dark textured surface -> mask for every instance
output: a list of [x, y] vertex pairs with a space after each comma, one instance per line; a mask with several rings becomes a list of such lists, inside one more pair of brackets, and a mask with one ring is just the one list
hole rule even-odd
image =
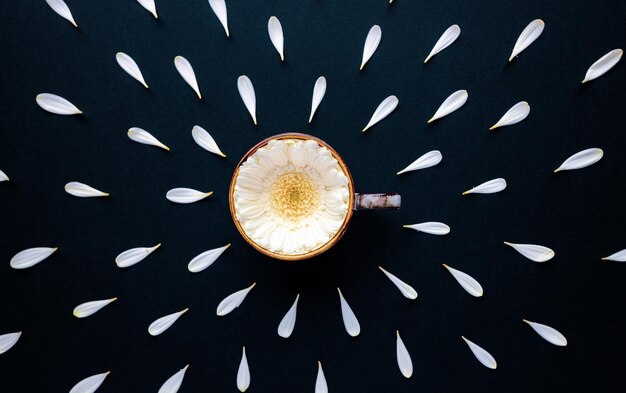
[[[624, 61], [606, 75], [581, 87], [586, 68], [611, 49], [625, 46], [624, 1], [397, 1], [389, 7], [386, 0], [227, 1], [231, 36], [228, 40], [206, 0], [158, 1], [159, 21], [132, 0], [88, 1], [67, 0], [81, 29], [75, 29], [40, 1], [0, 2], [0, 109], [0, 166], [12, 179], [0, 185], [0, 333], [24, 331], [18, 345], [0, 357], [0, 391], [4, 393], [65, 392], [85, 376], [112, 370], [99, 392], [156, 392], [164, 381], [187, 363], [191, 365], [180, 392], [233, 392], [242, 345], [246, 345], [252, 374], [251, 392], [313, 391], [317, 359], [323, 362], [331, 392], [624, 392], [626, 265], [599, 259], [626, 246], [624, 97], [626, 78]], [[235, 163], [250, 146], [269, 135], [290, 131], [308, 132], [327, 141], [345, 157], [360, 192], [401, 192], [404, 204], [400, 212], [357, 212], [346, 237], [328, 253], [311, 261], [290, 264], [273, 261], [255, 252], [237, 234], [228, 212], [227, 188]], [[41, 92], [57, 93], [84, 110], [83, 117], [62, 117], [43, 112], [33, 100]], [[58, 246], [60, 251], [44, 262], [23, 272], [10, 269], [9, 261], [16, 252], [34, 246]], [[590, 168], [556, 175], [551, 172], [568, 156], [588, 147], [604, 148], [605, 158]], [[510, 65], [506, 62], [518, 34], [534, 18], [543, 18], [547, 26], [542, 36]], [[557, 252], [549, 263], [535, 264], [502, 244], [502, 240], [547, 245]], [[245, 73], [252, 79], [257, 93], [259, 126], [255, 128], [237, 93], [236, 78]], [[230, 242], [234, 244], [213, 267], [195, 276], [187, 271], [186, 263], [200, 252]], [[449, 94], [460, 88], [469, 90], [469, 102], [457, 112], [427, 127], [426, 121]], [[141, 263], [123, 271], [115, 266], [114, 257], [126, 248], [163, 243], [163, 247]], [[174, 205], [165, 199], [166, 190], [180, 186], [216, 191], [213, 197], [192, 205]], [[486, 130], [511, 106], [524, 99], [533, 109], [525, 122], [490, 133]], [[440, 265], [444, 262], [476, 277], [486, 290], [483, 299], [469, 297]], [[336, 289], [339, 285], [361, 322], [362, 334], [354, 340], [344, 332]], [[520, 321], [524, 317], [562, 330], [570, 342], [566, 348], [551, 346]], [[399, 329], [415, 363], [414, 378], [405, 381], [396, 367], [394, 330]], [[399, 177], [394, 174], [431, 148], [441, 150], [445, 159], [437, 167]], [[401, 101], [395, 113], [363, 135], [360, 131], [380, 101], [392, 93]], [[229, 157], [223, 160], [197, 147], [189, 132], [196, 123], [208, 129]], [[223, 318], [214, 314], [221, 298], [254, 282], [258, 284], [238, 310]], [[200, 102], [174, 69], [173, 57], [185, 55], [195, 68], [204, 99]], [[373, 23], [382, 26], [383, 41], [364, 72], [358, 72], [364, 38]], [[279, 17], [285, 31], [286, 62], [281, 63], [267, 36], [266, 22], [271, 14]], [[65, 194], [63, 184], [74, 179], [112, 193], [109, 199], [78, 199]], [[455, 22], [463, 28], [460, 39], [425, 65], [421, 63], [443, 31]], [[138, 62], [151, 89], [146, 90], [117, 67], [115, 52], [126, 51]], [[276, 336], [276, 327], [298, 292], [301, 296], [297, 325], [289, 341]], [[80, 321], [70, 314], [77, 303], [114, 296], [120, 300], [91, 317]], [[144, 127], [172, 148], [171, 153], [129, 141], [125, 131], [132, 126]], [[161, 337], [149, 337], [147, 327], [154, 319], [186, 307], [191, 310]], [[494, 177], [506, 177], [509, 187], [500, 194], [462, 197], [460, 192]], [[495, 372], [480, 366], [460, 338], [462, 334], [488, 349], [499, 362]], [[421, 296], [416, 302], [406, 301], [378, 269], [380, 264], [414, 286]], [[441, 238], [402, 229], [402, 225], [432, 220], [450, 224], [452, 233]], [[325, 74], [329, 88], [312, 125], [307, 124], [313, 83]]]

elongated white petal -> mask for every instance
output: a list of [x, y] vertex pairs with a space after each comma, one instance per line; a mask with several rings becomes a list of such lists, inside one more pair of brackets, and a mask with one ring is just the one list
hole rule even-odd
[[439, 39], [433, 48], [430, 53], [424, 61], [424, 63], [428, 62], [433, 56], [449, 46], [460, 36], [461, 30], [458, 25], [454, 24], [447, 29]]
[[545, 262], [551, 259], [555, 256], [555, 252], [551, 249], [543, 246], [530, 244], [518, 244], [507, 242], [503, 243], [513, 248], [521, 254], [527, 258], [535, 262]]
[[237, 84], [240, 95], [253, 120], [254, 124], [257, 125], [256, 112], [256, 100], [255, 91], [251, 81], [246, 75], [243, 75], [238, 78]]
[[464, 105], [468, 98], [468, 92], [465, 90], [458, 90], [450, 95], [440, 106], [436, 112], [428, 122], [430, 123], [451, 113], [455, 111]]
[[84, 379], [75, 385], [70, 391], [70, 393], [94, 393], [102, 384], [106, 378], [111, 372], [105, 372], [105, 373], [94, 375]]
[[104, 197], [109, 196], [109, 193], [103, 192], [83, 183], [77, 182], [68, 182], [64, 187], [65, 191], [69, 194], [78, 197]]
[[462, 338], [467, 344], [476, 358], [486, 367], [492, 369], [496, 369], [497, 365], [496, 361], [491, 354], [481, 347], [469, 340], [462, 336]]
[[620, 60], [623, 54], [623, 49], [614, 49], [602, 57], [593, 64], [588, 70], [582, 83], [585, 83], [601, 76], [607, 72], [617, 64]]
[[193, 273], [197, 273], [203, 271], [214, 263], [222, 254], [226, 249], [230, 247], [230, 243], [225, 246], [209, 250], [202, 253], [198, 255], [191, 260], [188, 265], [188, 270]]
[[281, 321], [278, 327], [277, 331], [279, 336], [285, 338], [290, 337], [292, 333], [295, 326], [297, 313], [297, 307], [300, 295], [298, 294], [293, 304]]
[[23, 269], [31, 267], [37, 264], [47, 258], [59, 248], [55, 247], [53, 248], [45, 247], [37, 247], [23, 250], [14, 255], [10, 262], [10, 266], [14, 269]]
[[282, 62], [284, 60], [284, 37], [281, 22], [274, 16], [270, 16], [268, 23], [268, 32], [272, 43], [279, 54]]
[[51, 113], [62, 115], [71, 115], [82, 114], [83, 112], [70, 102], [64, 98], [54, 94], [48, 93], [41, 93], [36, 96], [36, 101], [39, 106], [43, 109]]
[[425, 222], [421, 223], [409, 225], [403, 225], [404, 229], [405, 228], [413, 229], [417, 231], [435, 235], [447, 235], [450, 231], [450, 227], [444, 223], [438, 222]]
[[362, 60], [360, 67], [361, 71], [375, 52], [379, 45], [382, 36], [382, 32], [380, 26], [374, 25], [370, 29], [366, 38], [363, 51]]
[[59, 15], [70, 22], [71, 22], [74, 27], [78, 27], [77, 23], [76, 23], [70, 10], [66, 3], [62, 0], [46, 0], [47, 4]]
[[486, 194], [490, 194], [499, 192], [505, 189], [507, 185], [505, 179], [501, 178], [496, 178], [483, 183], [469, 190], [465, 191], [462, 195], [473, 194], [471, 193]]
[[136, 127], [133, 127], [128, 130], [127, 134], [130, 139], [138, 143], [156, 146], [168, 151], [170, 150], [170, 148], [158, 140], [158, 139], [148, 132], [140, 128]]
[[6, 174], [6, 173], [1, 170], [0, 171], [0, 182], [7, 181], [9, 181], [9, 177]]
[[0, 335], [0, 354], [2, 354], [6, 352], [12, 348], [17, 342], [21, 336], [22, 332], [14, 332], [16, 333], [12, 333], [4, 334]]
[[129, 267], [138, 263], [144, 259], [155, 250], [161, 246], [161, 243], [159, 243], [152, 247], [140, 247], [127, 250], [118, 255], [115, 260], [118, 267], [123, 268]]
[[579, 152], [571, 156], [561, 164], [561, 166], [554, 171], [555, 173], [561, 171], [566, 170], [570, 170], [581, 169], [589, 166], [599, 161], [603, 156], [603, 150], [598, 148], [590, 148]]
[[141, 4], [143, 8], [144, 8], [150, 12], [154, 17], [154, 18], [158, 18], [155, 1], [153, 0], [137, 0], [139, 4]]
[[347, 332], [350, 336], [355, 337], [360, 334], [360, 325], [354, 313], [349, 305], [343, 296], [339, 288], [337, 288], [340, 298], [341, 310], [344, 326]]
[[501, 127], [515, 124], [520, 122], [528, 116], [530, 112], [530, 107], [528, 103], [524, 101], [521, 101], [516, 104], [507, 111], [497, 123], [489, 128], [492, 130]]
[[546, 24], [540, 19], [536, 19], [531, 22], [522, 32], [518, 38], [516, 42], [510, 57], [509, 60], [510, 61], [535, 41], [542, 33]]
[[441, 152], [437, 150], [433, 150], [424, 154], [405, 168], [397, 173], [399, 175], [410, 171], [414, 171], [423, 169], [431, 167], [436, 165], [442, 161], [442, 156]]
[[320, 76], [316, 81], [314, 87], [310, 115], [309, 120], [310, 124], [313, 118], [313, 117], [325, 94], [327, 86], [326, 80], [324, 76]]
[[443, 265], [452, 275], [463, 288], [471, 295], [475, 297], [481, 297], [483, 294], [483, 289], [481, 285], [472, 277], [467, 274], [456, 269], [452, 268], [445, 264]]
[[567, 346], [567, 339], [557, 330], [549, 326], [542, 324], [529, 321], [523, 318], [523, 321], [533, 328], [537, 334], [538, 334], [547, 341], [557, 346]]
[[219, 156], [226, 157], [226, 155], [222, 152], [213, 138], [205, 129], [197, 125], [193, 127], [191, 134], [194, 140], [199, 146], [206, 150]]
[[229, 36], [229, 32], [227, 16], [227, 10], [226, 5], [224, 0], [209, 0], [209, 4], [211, 8], [215, 14], [218, 18], [224, 29], [228, 38]]
[[175, 66], [179, 73], [182, 77], [193, 89], [197, 95], [199, 99], [203, 99], [199, 88], [194, 70], [189, 61], [185, 58], [181, 56], [176, 56], [174, 62]]
[[186, 366], [168, 379], [161, 387], [157, 393], [177, 393], [181, 386], [184, 379], [185, 373], [189, 365]]
[[187, 204], [195, 202], [203, 199], [213, 194], [213, 192], [202, 192], [194, 189], [186, 188], [175, 188], [168, 191], [166, 195], [167, 199], [173, 202], [183, 204]]
[[84, 318], [92, 315], [100, 310], [104, 307], [117, 300], [117, 296], [109, 299], [93, 301], [83, 303], [75, 307], [73, 311], [73, 315], [78, 318]]
[[396, 345], [397, 359], [398, 366], [402, 374], [406, 378], [411, 378], [413, 371], [413, 365], [411, 357], [400, 336], [399, 331], [396, 331], [397, 335]]
[[253, 283], [250, 287], [240, 290], [228, 296], [221, 301], [217, 308], [216, 312], [218, 316], [224, 316], [228, 314], [240, 306], [249, 292], [255, 287], [256, 283]]
[[626, 248], [622, 250], [617, 252], [609, 256], [602, 258], [602, 260], [607, 260], [621, 262], [626, 262]]
[[323, 369], [320, 361], [318, 361], [318, 371], [316, 379], [315, 388], [315, 393], [328, 393], [328, 388], [327, 383]]
[[371, 118], [369, 122], [362, 131], [364, 132], [372, 126], [382, 120], [395, 110], [399, 102], [399, 101], [395, 95], [391, 95], [382, 101], [377, 108]]
[[250, 385], [250, 373], [246, 355], [245, 347], [244, 345], [242, 356], [237, 375], [237, 385], [238, 389], [242, 392], [246, 391]]
[[127, 54], [119, 51], [116, 55], [116, 60], [119, 65], [124, 71], [142, 84], [146, 89], [148, 86], [144, 79], [143, 75], [142, 75], [141, 71], [135, 61]]
[[398, 277], [390, 273], [383, 268], [379, 266], [379, 268], [390, 280], [400, 291], [406, 298], [414, 300], [418, 297], [418, 295], [414, 288], [398, 278]]
[[176, 322], [179, 318], [190, 309], [186, 308], [181, 311], [164, 316], [158, 319], [151, 323], [148, 329], [149, 334], [153, 336], [158, 336], [164, 332]]

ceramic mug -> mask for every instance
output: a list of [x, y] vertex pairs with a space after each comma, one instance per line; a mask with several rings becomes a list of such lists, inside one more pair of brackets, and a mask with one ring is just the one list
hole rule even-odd
[[235, 169], [229, 188], [229, 202], [231, 215], [238, 231], [249, 244], [261, 253], [280, 260], [302, 260], [321, 254], [337, 243], [345, 232], [355, 211], [373, 209], [400, 209], [401, 197], [397, 193], [365, 194], [355, 193], [354, 183], [346, 163], [336, 151], [325, 142], [316, 137], [299, 133], [284, 133], [267, 138], [250, 149], [243, 157]]

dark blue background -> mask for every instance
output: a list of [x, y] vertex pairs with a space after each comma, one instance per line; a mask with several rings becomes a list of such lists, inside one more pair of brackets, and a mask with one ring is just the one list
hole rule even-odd
[[[0, 333], [23, 330], [21, 341], [0, 358], [0, 392], [66, 392], [82, 378], [109, 370], [113, 371], [98, 392], [156, 392], [164, 381], [187, 363], [191, 365], [180, 392], [233, 392], [242, 345], [246, 345], [252, 376], [251, 392], [313, 391], [317, 360], [322, 360], [332, 392], [545, 392], [622, 391], [626, 349], [624, 312], [626, 265], [599, 259], [626, 246], [624, 97], [626, 77], [623, 61], [605, 76], [581, 87], [585, 71], [596, 59], [626, 42], [626, 3], [620, 0], [586, 1], [439, 1], [379, 0], [227, 1], [231, 36], [228, 40], [206, 0], [158, 1], [158, 21], [132, 0], [67, 1], [80, 27], [76, 30], [41, 1], [4, 1], [0, 3], [0, 166], [12, 179], [0, 185]], [[346, 158], [360, 192], [397, 191], [404, 197], [401, 212], [356, 213], [348, 234], [330, 252], [307, 262], [283, 263], [259, 255], [239, 237], [228, 213], [227, 189], [234, 166], [248, 148], [266, 136], [289, 131], [307, 132], [326, 140]], [[11, 270], [8, 262], [17, 251], [34, 246], [59, 246], [59, 251], [40, 265], [24, 271]], [[66, 118], [46, 113], [35, 104], [36, 94], [54, 92], [74, 102], [86, 115]], [[588, 147], [604, 148], [605, 158], [590, 168], [556, 175], [551, 172], [568, 156]], [[543, 35], [509, 65], [506, 61], [520, 32], [535, 17], [547, 22]], [[535, 264], [502, 244], [502, 240], [547, 245], [557, 252], [549, 263]], [[163, 247], [141, 263], [124, 271], [115, 266], [114, 258], [121, 250], [163, 242]], [[189, 274], [185, 265], [198, 253], [230, 242], [234, 244], [215, 265], [198, 275]], [[487, 129], [514, 103], [526, 99], [533, 109], [525, 122], [490, 133]], [[236, 78], [248, 74], [257, 92], [259, 126], [255, 128], [237, 93]], [[470, 100], [460, 110], [428, 127], [426, 121], [451, 92], [467, 88]], [[174, 205], [165, 199], [166, 190], [180, 186], [216, 191], [213, 197], [193, 205]], [[340, 286], [362, 324], [362, 334], [354, 340], [344, 331], [335, 287]], [[220, 299], [254, 281], [258, 284], [239, 309], [224, 318], [214, 315]], [[396, 367], [394, 330], [399, 329], [415, 363], [414, 378], [405, 381]], [[483, 283], [484, 298], [471, 298], [441, 266], [442, 262], [467, 272]], [[570, 342], [566, 348], [551, 346], [520, 321], [524, 318], [545, 323], [562, 331]], [[174, 56], [183, 54], [194, 66], [204, 99], [200, 102], [174, 69]], [[364, 135], [361, 130], [380, 101], [392, 93], [401, 101], [395, 112]], [[443, 152], [443, 162], [434, 168], [398, 177], [395, 173], [432, 148]], [[382, 26], [383, 40], [364, 72], [358, 71], [365, 36], [373, 23]], [[74, 179], [112, 193], [109, 199], [77, 199], [63, 192], [63, 184]], [[459, 40], [426, 64], [421, 63], [443, 31], [455, 22], [463, 29]], [[276, 335], [276, 327], [298, 293], [302, 294], [294, 336], [285, 341]], [[213, 156], [196, 145], [189, 132], [196, 123], [210, 131], [228, 158]], [[72, 317], [72, 308], [81, 302], [115, 296], [120, 300], [84, 321]], [[128, 52], [138, 63], [151, 89], [146, 90], [117, 67], [115, 52]], [[191, 310], [161, 337], [149, 337], [147, 327], [154, 319], [186, 307]], [[281, 63], [267, 36], [267, 19], [275, 14], [285, 30], [285, 63]], [[131, 126], [146, 128], [173, 149], [169, 152], [134, 143], [125, 136]], [[460, 192], [494, 177], [506, 177], [509, 187], [500, 194], [462, 197]], [[499, 362], [495, 372], [482, 367], [459, 337], [463, 334], [488, 349]], [[377, 269], [380, 264], [414, 286], [421, 296], [416, 302], [407, 301]], [[450, 224], [452, 233], [441, 238], [402, 229], [402, 225], [432, 220]], [[313, 83], [320, 74], [326, 76], [329, 88], [312, 125], [307, 124]]]

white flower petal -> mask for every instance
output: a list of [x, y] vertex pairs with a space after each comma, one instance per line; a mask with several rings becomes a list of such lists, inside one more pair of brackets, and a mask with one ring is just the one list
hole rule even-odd
[[609, 256], [602, 258], [602, 260], [607, 260], [621, 262], [626, 262], [626, 248], [622, 250], [617, 252]]
[[382, 101], [377, 108], [368, 123], [362, 131], [364, 132], [372, 126], [387, 117], [391, 113], [395, 110], [399, 102], [398, 98], [393, 94]]
[[615, 66], [620, 60], [623, 54], [623, 49], [614, 49], [602, 57], [593, 64], [588, 70], [582, 83], [586, 83], [603, 75]]
[[256, 100], [255, 91], [251, 81], [246, 75], [243, 75], [238, 78], [237, 84], [240, 95], [253, 120], [254, 124], [257, 125], [256, 112]]
[[85, 184], [78, 182], [68, 182], [64, 187], [65, 191], [69, 194], [78, 197], [104, 197], [109, 196], [109, 193], [105, 193]]
[[123, 268], [129, 267], [136, 264], [140, 262], [144, 259], [155, 250], [161, 246], [161, 243], [159, 243], [152, 247], [140, 247], [127, 250], [121, 253], [117, 256], [115, 261], [118, 267]]
[[214, 193], [212, 192], [202, 192], [194, 189], [186, 188], [175, 188], [168, 191], [165, 197], [172, 202], [182, 204], [186, 204], [193, 203], [208, 197]]
[[66, 3], [62, 0], [46, 0], [47, 4], [59, 15], [70, 22], [71, 22], [74, 27], [79, 27], [75, 21], [69, 8]]
[[467, 344], [476, 358], [486, 367], [492, 369], [496, 369], [497, 365], [496, 361], [491, 354], [476, 344], [462, 336], [462, 338]]
[[193, 273], [197, 273], [203, 271], [214, 263], [222, 254], [226, 249], [230, 247], [230, 243], [225, 246], [209, 250], [202, 253], [198, 255], [191, 260], [188, 265], [188, 270]]
[[62, 115], [71, 115], [82, 114], [83, 112], [70, 102], [64, 98], [54, 94], [48, 93], [41, 93], [36, 96], [36, 101], [39, 106], [43, 109], [51, 113]]
[[154, 0], [137, 0], [140, 5], [151, 13], [154, 17], [154, 18], [158, 18], [155, 2]]
[[447, 235], [450, 231], [450, 227], [444, 223], [438, 222], [424, 222], [416, 224], [408, 225], [403, 225], [404, 229], [405, 228], [413, 229], [417, 231], [435, 235]]
[[376, 25], [371, 27], [368, 33], [364, 46], [362, 60], [360, 67], [361, 71], [374, 53], [379, 45], [382, 36], [382, 32], [380, 26]]
[[433, 56], [449, 46], [460, 36], [461, 30], [458, 25], [454, 24], [447, 29], [442, 35], [437, 42], [433, 48], [430, 53], [424, 61], [424, 63], [428, 62]]
[[217, 144], [213, 138], [205, 129], [197, 125], [192, 128], [192, 136], [194, 140], [199, 146], [208, 151], [223, 157], [227, 157], [219, 148]]
[[589, 166], [599, 161], [603, 156], [603, 150], [598, 148], [590, 148], [579, 152], [571, 156], [561, 164], [561, 166], [554, 171], [555, 173], [561, 171], [566, 170], [570, 170], [581, 169]]
[[414, 288], [409, 285], [394, 275], [390, 273], [380, 266], [378, 267], [390, 280], [400, 291], [402, 295], [409, 299], [414, 300], [418, 297], [418, 295]]
[[220, 302], [217, 308], [216, 312], [218, 316], [224, 316], [228, 314], [234, 310], [234, 309], [239, 307], [244, 300], [248, 293], [255, 287], [256, 283], [253, 283], [250, 287], [240, 290], [228, 296]]
[[156, 146], [168, 151], [170, 150], [170, 148], [158, 140], [158, 139], [148, 132], [140, 128], [136, 127], [133, 127], [128, 130], [127, 134], [130, 139], [138, 143]]
[[199, 99], [202, 99], [201, 93], [199, 88], [194, 70], [189, 61], [185, 58], [181, 56], [176, 56], [174, 62], [176, 68], [182, 77], [192, 88], [196, 93]]
[[181, 311], [164, 316], [156, 320], [149, 325], [148, 331], [151, 336], [158, 336], [164, 332], [176, 322], [179, 318], [190, 309], [186, 308]]
[[535, 262], [545, 262], [551, 259], [555, 256], [555, 252], [551, 249], [543, 246], [530, 244], [518, 244], [507, 242], [503, 243], [513, 248], [518, 252], [527, 258]]
[[398, 366], [402, 374], [406, 378], [411, 378], [413, 371], [413, 365], [411, 357], [400, 336], [399, 331], [396, 331], [397, 335], [396, 345], [397, 359]]
[[440, 106], [436, 112], [428, 122], [430, 123], [451, 113], [455, 111], [464, 105], [468, 98], [468, 92], [465, 90], [458, 90], [450, 95]]
[[318, 371], [316, 379], [315, 388], [315, 393], [328, 393], [328, 388], [327, 383], [322, 366], [320, 361], [318, 361]]
[[31, 267], [37, 264], [47, 258], [59, 248], [55, 247], [53, 248], [45, 247], [37, 247], [23, 250], [14, 255], [10, 262], [10, 266], [14, 269], [23, 269]]
[[279, 54], [282, 62], [284, 60], [284, 37], [281, 22], [274, 16], [270, 16], [268, 23], [268, 32], [272, 43]]
[[2, 354], [6, 352], [12, 348], [18, 341], [21, 336], [22, 332], [14, 332], [16, 333], [12, 333], [4, 334], [0, 335], [0, 354]]
[[537, 334], [538, 334], [547, 341], [554, 345], [559, 346], [567, 346], [567, 339], [557, 330], [549, 326], [542, 324], [529, 321], [523, 318], [523, 321], [533, 328]]
[[311, 109], [309, 120], [310, 124], [313, 118], [313, 117], [325, 94], [327, 86], [326, 80], [324, 76], [320, 76], [316, 81], [314, 88], [312, 100]]
[[528, 116], [530, 112], [530, 108], [529, 104], [525, 101], [521, 101], [516, 104], [508, 110], [496, 124], [489, 128], [491, 130], [501, 127], [511, 125], [518, 123], [522, 121]]
[[70, 391], [70, 393], [93, 393], [101, 386], [105, 379], [111, 372], [105, 372], [105, 373], [94, 375], [84, 379], [75, 385]]
[[433, 150], [424, 154], [405, 168], [397, 173], [399, 175], [410, 171], [414, 171], [423, 169], [431, 167], [436, 165], [442, 161], [442, 156], [441, 152], [437, 150]]
[[463, 288], [471, 295], [475, 297], [479, 297], [483, 296], [483, 289], [481, 285], [472, 277], [467, 274], [456, 269], [452, 268], [445, 264], [443, 265], [452, 275]]
[[464, 195], [475, 193], [482, 194], [490, 194], [499, 192], [505, 189], [507, 185], [505, 179], [501, 178], [496, 178], [481, 184], [473, 188], [462, 193]]
[[185, 373], [189, 365], [186, 366], [168, 379], [161, 387], [157, 393], [177, 393], [181, 386], [184, 379]]
[[144, 79], [143, 75], [142, 75], [141, 71], [135, 61], [127, 54], [119, 51], [116, 55], [116, 60], [118, 64], [124, 71], [142, 84], [146, 89], [148, 86]]
[[0, 182], [7, 181], [9, 181], [10, 180], [8, 176], [7, 177], [6, 173], [1, 170], [0, 171]]
[[211, 8], [215, 14], [218, 18], [224, 29], [228, 38], [229, 36], [229, 32], [227, 16], [227, 10], [226, 5], [224, 0], [208, 0]]
[[542, 33], [546, 24], [540, 19], [536, 19], [531, 22], [522, 32], [518, 38], [516, 42], [513, 50], [509, 60], [510, 61], [535, 41]]
[[343, 296], [339, 288], [337, 288], [339, 295], [340, 299], [341, 309], [344, 326], [347, 332], [350, 336], [355, 337], [360, 334], [360, 325], [354, 313], [349, 305]]
[[277, 331], [279, 336], [285, 338], [289, 338], [291, 335], [295, 326], [297, 313], [297, 307], [300, 295], [298, 294], [293, 304], [281, 321], [278, 327]]
[[242, 392], [246, 391], [250, 385], [250, 373], [246, 355], [245, 347], [244, 345], [242, 356], [237, 375], [237, 385], [238, 389]]
[[78, 318], [84, 318], [92, 315], [97, 312], [104, 307], [117, 300], [117, 296], [109, 299], [93, 301], [83, 303], [75, 307], [73, 311], [73, 315]]

